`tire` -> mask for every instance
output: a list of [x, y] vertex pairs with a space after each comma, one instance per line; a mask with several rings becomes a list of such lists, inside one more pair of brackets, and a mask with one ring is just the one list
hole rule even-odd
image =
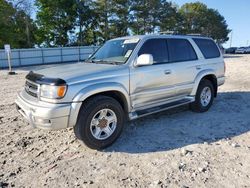
[[98, 150], [103, 149], [113, 144], [120, 135], [122, 131], [124, 124], [124, 112], [119, 102], [114, 99], [110, 97], [100, 95], [89, 99], [83, 103], [78, 115], [77, 123], [74, 127], [74, 132], [77, 138], [81, 140], [85, 145], [92, 149], [96, 149]]
[[[213, 84], [209, 80], [205, 79], [202, 79], [200, 83], [197, 90], [194, 102], [190, 104], [190, 109], [195, 112], [199, 112], [200, 113], [208, 111], [212, 104], [214, 99], [215, 91]], [[209, 95], [209, 89], [210, 91], [210, 98]], [[204, 95], [204, 91], [206, 94], [207, 95]], [[207, 93], [206, 92], [207, 90]]]

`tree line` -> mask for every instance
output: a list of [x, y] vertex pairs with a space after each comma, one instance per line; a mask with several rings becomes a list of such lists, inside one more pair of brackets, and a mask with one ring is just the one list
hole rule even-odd
[[[0, 48], [7, 43], [16, 48], [25, 48], [37, 46], [40, 47], [72, 46], [85, 45], [99, 45], [112, 38], [129, 35], [135, 35], [156, 33], [170, 31], [179, 34], [195, 34], [197, 33], [211, 37], [221, 43], [228, 40], [229, 29], [225, 19], [217, 10], [209, 8], [204, 4], [199, 2], [191, 3], [187, 3], [180, 7], [167, 0], [34, 0], [6, 0], [0, 0]], [[34, 13], [36, 18], [32, 19]], [[35, 12], [31, 12], [35, 9]]]

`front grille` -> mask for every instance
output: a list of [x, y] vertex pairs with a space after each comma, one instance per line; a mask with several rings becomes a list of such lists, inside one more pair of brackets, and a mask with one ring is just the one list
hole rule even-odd
[[25, 91], [30, 95], [34, 97], [38, 97], [38, 85], [34, 83], [29, 81], [30, 80], [26, 80], [25, 87]]

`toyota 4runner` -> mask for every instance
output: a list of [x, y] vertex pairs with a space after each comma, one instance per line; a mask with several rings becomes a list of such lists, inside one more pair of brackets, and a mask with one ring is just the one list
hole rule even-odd
[[185, 36], [171, 35], [145, 35], [143, 36], [134, 36], [118, 38], [108, 41], [84, 62], [74, 64], [62, 65], [40, 70], [35, 72], [30, 72], [26, 77], [26, 81], [24, 89], [19, 93], [16, 101], [17, 109], [28, 121], [34, 127], [53, 130], [74, 127], [74, 131], [77, 138], [81, 140], [89, 147], [95, 149], [101, 149], [110, 145], [118, 138], [122, 131], [125, 119], [132, 120], [157, 112], [185, 104], [189, 104], [191, 110], [198, 112], [204, 112], [208, 110], [212, 104], [214, 99], [217, 95], [217, 88], [225, 82], [225, 65], [222, 55], [218, 47], [212, 39], [206, 37], [186, 35]]

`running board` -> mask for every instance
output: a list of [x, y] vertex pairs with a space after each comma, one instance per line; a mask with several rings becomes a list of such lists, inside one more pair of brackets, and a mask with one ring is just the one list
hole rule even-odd
[[173, 108], [183, 105], [188, 104], [195, 101], [195, 98], [193, 97], [186, 97], [186, 98], [176, 101], [165, 104], [158, 106], [146, 109], [135, 111], [130, 113], [129, 115], [129, 119], [132, 120], [139, 118], [155, 113], [159, 112]]

